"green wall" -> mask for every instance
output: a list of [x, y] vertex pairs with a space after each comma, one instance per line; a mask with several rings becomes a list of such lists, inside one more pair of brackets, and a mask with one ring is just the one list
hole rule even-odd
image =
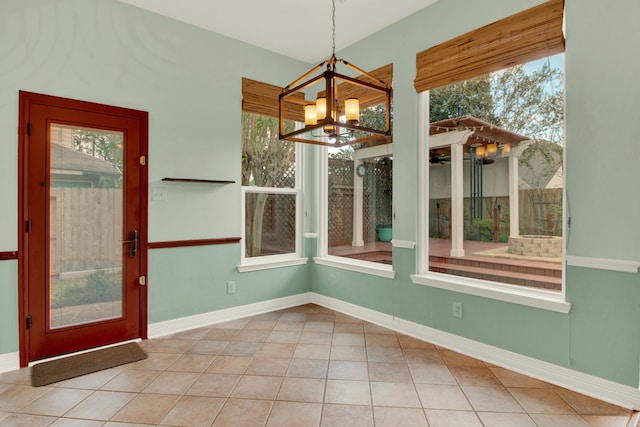
[[[240, 110], [241, 76], [284, 85], [307, 70], [310, 65], [110, 0], [4, 0], [0, 6], [0, 203], [0, 252], [17, 250], [17, 122], [18, 90], [26, 90], [149, 111], [149, 189], [159, 188], [167, 192], [167, 200], [149, 202], [149, 241], [240, 236], [240, 185], [208, 186], [163, 183], [165, 176], [240, 180]], [[312, 264], [239, 274], [235, 268], [240, 260], [239, 244], [149, 251], [149, 322], [157, 322], [304, 292], [310, 290], [411, 321], [634, 387], [638, 386], [640, 359], [640, 286], [637, 275], [570, 267], [566, 271], [567, 299], [574, 305], [567, 315], [413, 284], [408, 275], [416, 273], [416, 251], [394, 248], [395, 280]], [[640, 60], [634, 53], [640, 44], [640, 4], [635, 0], [600, 2], [565, 0], [567, 35], [566, 66], [566, 178], [571, 224], [567, 241], [569, 255], [640, 260], [640, 229], [636, 226], [640, 200], [635, 194], [640, 168], [634, 167], [639, 155], [636, 102], [640, 94], [637, 76]], [[394, 162], [403, 166], [394, 169], [395, 239], [417, 241], [418, 202], [418, 97], [413, 86], [416, 53], [448, 39], [540, 3], [536, 0], [478, 2], [473, 0], [441, 0], [343, 51], [339, 55], [367, 70], [394, 62]], [[0, 354], [17, 352], [17, 262], [0, 260]], [[304, 232], [317, 233], [319, 217], [318, 166], [320, 159], [318, 147], [304, 147]], [[464, 319], [451, 317], [451, 301], [464, 303]], [[304, 239], [304, 254], [315, 256], [317, 239]], [[237, 282], [237, 293], [226, 295], [226, 281]]]

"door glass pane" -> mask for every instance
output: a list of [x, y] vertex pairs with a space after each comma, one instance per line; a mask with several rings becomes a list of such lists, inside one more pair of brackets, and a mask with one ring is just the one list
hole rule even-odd
[[48, 250], [50, 278], [48, 292], [50, 328], [57, 328], [114, 318], [122, 317], [123, 273], [123, 250], [129, 250], [129, 245], [121, 242], [123, 235], [123, 133], [58, 125], [50, 125], [49, 246]]

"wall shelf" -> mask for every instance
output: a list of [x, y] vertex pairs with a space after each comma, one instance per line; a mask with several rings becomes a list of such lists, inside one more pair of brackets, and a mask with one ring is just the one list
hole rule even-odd
[[162, 179], [162, 181], [173, 182], [179, 182], [198, 183], [221, 184], [232, 184], [236, 182], [232, 180], [214, 180], [204, 179], [182, 178], [178, 178], [166, 177]]

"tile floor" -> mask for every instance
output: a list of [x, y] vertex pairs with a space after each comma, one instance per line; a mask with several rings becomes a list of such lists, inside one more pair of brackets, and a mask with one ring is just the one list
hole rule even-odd
[[38, 388], [31, 388], [28, 368], [0, 375], [0, 426], [107, 427], [149, 425], [174, 426], [416, 426], [507, 426], [573, 426], [624, 427], [628, 425], [632, 412], [460, 354], [315, 305], [307, 305], [193, 330], [141, 343], [150, 356], [147, 360]]

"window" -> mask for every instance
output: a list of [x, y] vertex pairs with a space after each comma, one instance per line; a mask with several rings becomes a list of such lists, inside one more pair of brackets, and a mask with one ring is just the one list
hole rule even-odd
[[413, 282], [565, 312], [569, 309], [562, 290], [563, 160], [564, 99], [562, 61], [564, 42], [562, 31], [563, 0], [552, 0], [418, 53], [415, 85], [421, 99], [421, 139], [426, 142], [421, 148], [421, 209], [420, 274], [413, 277]]
[[[278, 140], [278, 119], [271, 115], [272, 111], [268, 109], [261, 109], [268, 114], [255, 113], [256, 109], [244, 100], [252, 99], [252, 88], [265, 88], [275, 92], [276, 114], [277, 116], [277, 94], [280, 90], [275, 87], [243, 79], [242, 148], [242, 259], [240, 271], [246, 271], [258, 266], [261, 268], [300, 263], [306, 261], [301, 259], [301, 201], [299, 165], [300, 159], [298, 144]], [[286, 126], [293, 128], [295, 121], [287, 121]]]

